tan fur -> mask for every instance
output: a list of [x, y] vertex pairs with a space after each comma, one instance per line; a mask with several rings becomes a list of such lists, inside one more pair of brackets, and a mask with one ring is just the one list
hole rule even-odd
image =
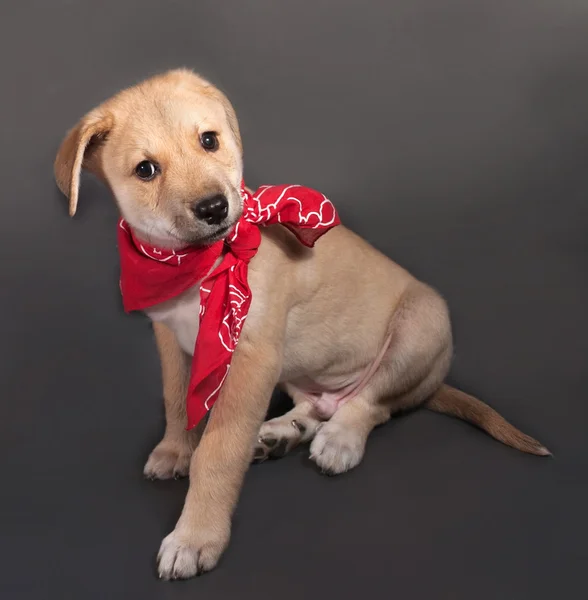
[[186, 396], [190, 372], [191, 358], [179, 346], [173, 332], [162, 323], [154, 322], [153, 326], [162, 368], [163, 391], [166, 421], [166, 427], [163, 439], [152, 452], [144, 468], [145, 477], [156, 479], [178, 478], [188, 475], [191, 456], [198, 443], [204, 423], [190, 431], [186, 431], [185, 425], [186, 421]]
[[[231, 518], [251, 456], [259, 460], [284, 454], [301, 442], [311, 442], [310, 454], [321, 470], [335, 475], [354, 467], [361, 461], [369, 433], [396, 412], [421, 406], [468, 420], [504, 443], [536, 455], [550, 454], [540, 443], [515, 429], [483, 402], [443, 384], [452, 358], [452, 338], [447, 306], [440, 296], [343, 226], [337, 227], [321, 238], [313, 250], [302, 247], [289, 231], [277, 226], [262, 229], [262, 243], [248, 270], [253, 302], [227, 378], [204, 432], [185, 432], [185, 393], [198, 318], [199, 298], [198, 287], [150, 311], [162, 365], [166, 419], [166, 434], [147, 460], [145, 475], [162, 479], [190, 473], [190, 486], [182, 514], [173, 532], [163, 540], [158, 559], [161, 578], [184, 578], [213, 568], [229, 541]], [[229, 201], [228, 224], [238, 221], [242, 210], [239, 187], [242, 176], [242, 147], [235, 113], [224, 94], [190, 71], [180, 70], [158, 76], [118, 94], [84, 117], [65, 139], [55, 160], [57, 185], [70, 199], [70, 213], [76, 213], [80, 168], [87, 167], [110, 186], [123, 216], [144, 241], [171, 248], [214, 239], [220, 229], [198, 222], [191, 209], [201, 199], [212, 193], [224, 193]], [[308, 393], [309, 385], [333, 391], [360, 375], [383, 349], [388, 338], [391, 342], [369, 383], [346, 403], [333, 405], [331, 412], [315, 403]], [[293, 398], [294, 408], [285, 415], [262, 424], [274, 386], [279, 385]], [[162, 167], [158, 177], [148, 182], [137, 179], [133, 167], [144, 159], [155, 160]], [[198, 139], [205, 130], [218, 132], [221, 146], [214, 154], [203, 150]]]

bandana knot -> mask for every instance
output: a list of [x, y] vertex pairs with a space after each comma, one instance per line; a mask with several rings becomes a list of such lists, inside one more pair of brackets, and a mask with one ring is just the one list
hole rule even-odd
[[241, 190], [243, 214], [225, 240], [202, 246], [191, 246], [178, 250], [172, 250], [154, 247], [138, 239], [128, 224], [121, 219], [118, 230], [118, 242], [121, 270], [120, 285], [125, 312], [144, 310], [176, 297], [195, 285], [200, 284], [200, 308], [198, 333], [194, 350], [187, 399], [188, 430], [194, 427], [212, 407], [229, 372], [232, 355], [236, 347], [251, 304], [251, 291], [247, 282], [248, 264], [257, 252], [261, 241], [260, 227], [279, 224], [289, 229], [304, 246], [312, 247], [323, 234], [340, 223], [337, 213], [332, 203], [322, 194], [312, 189], [296, 185], [263, 186], [251, 195], [242, 183]]

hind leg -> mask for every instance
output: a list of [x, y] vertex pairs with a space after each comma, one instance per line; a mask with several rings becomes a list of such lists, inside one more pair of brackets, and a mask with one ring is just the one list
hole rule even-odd
[[321, 422], [319, 418], [315, 413], [313, 403], [305, 396], [287, 384], [284, 384], [284, 389], [294, 401], [294, 408], [281, 416], [264, 422], [260, 430], [258, 441], [255, 448], [254, 457], [254, 462], [262, 462], [268, 458], [280, 458], [302, 443], [306, 443], [312, 440]]
[[386, 357], [366, 388], [360, 393], [338, 408], [332, 418], [320, 427], [310, 447], [311, 458], [323, 472], [330, 474], [340, 474], [358, 465], [362, 461], [368, 436], [375, 427], [387, 421], [393, 413], [417, 407], [435, 392], [443, 381], [449, 368], [452, 352], [451, 334], [447, 310], [443, 301], [436, 293], [424, 286], [419, 286], [414, 293], [407, 296], [393, 318], [392, 329], [393, 338]]
[[[446, 372], [443, 364], [446, 357], [442, 357], [431, 373], [410, 390], [404, 393], [392, 395], [382, 398], [371, 389], [354, 398], [340, 407], [329, 421], [320, 426], [310, 446], [310, 457], [325, 474], [334, 475], [343, 473], [357, 466], [363, 458], [368, 438], [374, 428], [388, 421], [393, 414], [419, 406], [440, 386]], [[394, 386], [390, 385], [393, 394]]]
[[338, 409], [330, 420], [320, 426], [310, 446], [310, 457], [325, 474], [333, 475], [345, 472], [353, 468], [359, 464], [363, 457], [367, 440], [370, 433], [376, 426], [386, 422], [390, 417], [390, 411], [385, 405], [377, 403], [372, 391], [367, 391], [347, 402]]

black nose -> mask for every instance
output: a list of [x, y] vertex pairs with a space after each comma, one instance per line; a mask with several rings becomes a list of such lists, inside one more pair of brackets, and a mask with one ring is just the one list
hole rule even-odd
[[211, 225], [218, 225], [228, 216], [229, 205], [226, 197], [222, 194], [219, 194], [203, 199], [196, 204], [193, 210], [197, 218]]

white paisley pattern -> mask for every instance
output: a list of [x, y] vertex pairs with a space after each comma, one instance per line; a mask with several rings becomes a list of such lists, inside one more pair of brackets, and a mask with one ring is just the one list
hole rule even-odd
[[295, 194], [296, 189], [298, 188], [307, 192], [309, 189], [299, 185], [290, 185], [285, 187], [279, 195], [274, 201], [264, 205], [264, 201], [263, 197], [266, 192], [273, 189], [278, 186], [261, 186], [252, 197], [254, 204], [250, 203], [246, 206], [245, 215], [246, 220], [253, 223], [262, 223], [270, 220], [273, 214], [277, 214], [277, 221], [282, 223], [279, 206], [286, 203], [293, 202], [298, 205], [298, 223], [314, 228], [327, 227], [333, 224], [337, 216], [334, 206], [328, 198], [321, 193], [322, 199], [318, 211], [310, 210], [307, 205], [307, 213], [303, 203]]
[[[180, 265], [183, 258], [187, 256], [187, 253], [180, 253], [173, 250], [166, 250], [165, 253], [168, 256], [165, 256], [163, 251], [157, 248], [146, 246], [142, 243], [137, 243], [137, 246], [144, 255], [153, 260], [164, 263], [168, 263]], [[126, 222], [121, 219], [118, 226], [130, 235], [131, 233], [127, 226]]]

